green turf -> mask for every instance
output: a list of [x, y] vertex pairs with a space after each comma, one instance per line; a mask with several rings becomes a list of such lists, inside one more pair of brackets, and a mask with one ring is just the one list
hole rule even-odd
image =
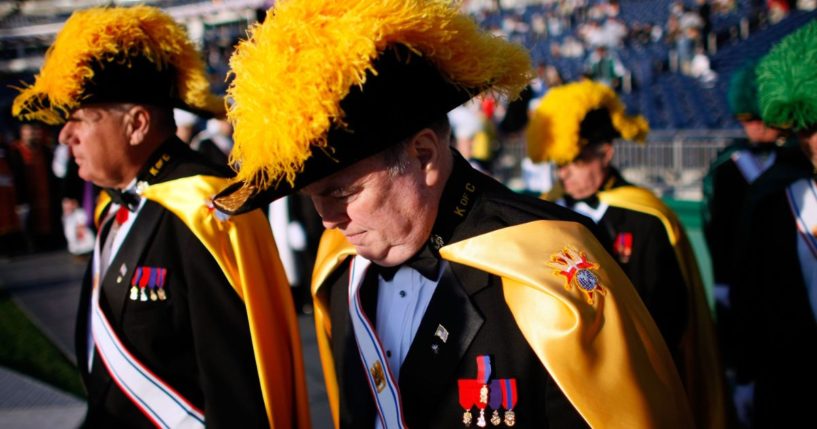
[[85, 394], [78, 373], [74, 365], [39, 331], [16, 305], [5, 292], [0, 291], [0, 365], [27, 375], [66, 392], [83, 398]]

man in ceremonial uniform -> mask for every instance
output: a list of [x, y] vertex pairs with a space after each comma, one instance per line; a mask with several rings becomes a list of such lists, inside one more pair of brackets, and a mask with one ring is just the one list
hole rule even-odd
[[758, 428], [800, 426], [813, 419], [812, 390], [817, 383], [817, 369], [808, 363], [817, 360], [817, 249], [815, 242], [817, 227], [817, 184], [814, 179], [817, 168], [817, 112], [813, 107], [817, 102], [817, 93], [813, 89], [817, 76], [817, 22], [812, 22], [781, 40], [757, 66], [758, 93], [761, 116], [766, 124], [792, 132], [798, 136], [804, 156], [792, 161], [778, 163], [749, 190], [753, 197], [747, 204], [739, 236], [735, 283], [730, 293], [737, 334], [735, 360], [738, 383], [754, 384], [753, 426]]
[[335, 426], [354, 428], [507, 426], [528, 427], [688, 427], [692, 424], [680, 381], [658, 330], [625, 275], [588, 229], [594, 226], [584, 218], [552, 204], [516, 194], [473, 168], [452, 147], [446, 113], [484, 90], [512, 97], [530, 80], [530, 61], [524, 49], [485, 33], [448, 1], [345, 1], [283, 0], [238, 48], [230, 64], [236, 77], [229, 91], [235, 102], [229, 113], [236, 128], [234, 154], [240, 166], [239, 182], [224, 191], [215, 204], [237, 213], [297, 190], [311, 197], [326, 227], [313, 273], [317, 335]]
[[533, 112], [527, 135], [529, 156], [534, 161], [550, 161], [557, 164], [562, 195], [555, 197], [559, 203], [591, 218], [613, 243], [613, 254], [637, 290], [664, 337], [677, 363], [698, 427], [725, 427], [724, 394], [714, 329], [697, 263], [682, 226], [673, 212], [649, 191], [629, 184], [612, 164], [614, 153], [613, 141], [617, 138], [644, 140], [649, 128], [644, 117], [626, 115], [624, 106], [611, 88], [601, 83], [586, 80], [551, 89]]
[[732, 283], [737, 227], [735, 220], [739, 218], [749, 187], [776, 162], [785, 139], [779, 130], [766, 126], [760, 117], [757, 98], [756, 61], [750, 61], [732, 74], [728, 94], [728, 100], [732, 112], [742, 125], [745, 136], [726, 146], [712, 163], [703, 182], [703, 228], [713, 267], [715, 305], [720, 346], [725, 365], [730, 369], [734, 350], [730, 343], [734, 337], [734, 328], [728, 301], [729, 288]]
[[59, 140], [70, 148], [79, 166], [79, 175], [108, 191], [98, 206], [99, 237], [83, 285], [77, 330], [77, 362], [89, 396], [85, 427], [309, 427], [309, 417], [296, 320], [285, 279], [264, 214], [256, 211], [228, 218], [213, 209], [209, 198], [228, 181], [229, 171], [210, 165], [175, 137], [174, 105], [209, 115], [224, 114], [223, 100], [211, 94], [201, 59], [181, 26], [159, 9], [147, 7], [90, 9], [73, 13], [59, 33], [34, 84], [23, 89], [13, 105], [14, 115], [63, 125]]

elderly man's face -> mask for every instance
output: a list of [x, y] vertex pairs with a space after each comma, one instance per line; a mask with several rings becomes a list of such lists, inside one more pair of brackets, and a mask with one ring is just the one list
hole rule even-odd
[[382, 266], [394, 266], [410, 258], [425, 242], [430, 233], [436, 212], [436, 203], [431, 200], [425, 179], [425, 172], [417, 158], [409, 157], [404, 174], [392, 175], [386, 168], [384, 157], [380, 154], [360, 161], [345, 169], [306, 187], [301, 191], [311, 198], [327, 229], [336, 228], [344, 234], [360, 255]]
[[612, 144], [600, 144], [602, 145], [585, 146], [580, 154], [574, 161], [558, 168], [558, 176], [562, 184], [567, 195], [575, 199], [581, 199], [589, 197], [596, 193], [603, 184], [612, 156]]
[[129, 140], [123, 123], [127, 112], [122, 106], [112, 105], [100, 105], [79, 108], [72, 112], [60, 132], [59, 141], [68, 146], [78, 165], [80, 177], [102, 187], [122, 188], [127, 185], [123, 176], [128, 159]]

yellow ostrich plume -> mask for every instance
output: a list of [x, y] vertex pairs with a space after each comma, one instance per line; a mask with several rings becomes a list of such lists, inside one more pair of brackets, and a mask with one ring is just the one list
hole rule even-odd
[[237, 179], [264, 189], [286, 179], [291, 185], [315, 146], [328, 150], [326, 136], [331, 127], [344, 125], [340, 104], [352, 87], [364, 85], [367, 71], [376, 74], [372, 63], [388, 46], [403, 45], [432, 62], [451, 83], [475, 92], [488, 90], [514, 98], [532, 78], [530, 60], [525, 49], [480, 30], [473, 20], [458, 12], [458, 6], [449, 0], [352, 0], [336, 1], [314, 0], [282, 0], [269, 12], [264, 24], [253, 26], [247, 40], [240, 43], [230, 62], [234, 79], [228, 91], [233, 103], [227, 114], [235, 128], [232, 158], [240, 167]]
[[14, 101], [11, 113], [26, 120], [37, 120], [52, 124], [63, 123], [70, 111], [79, 107], [86, 96], [86, 84], [94, 79], [94, 62], [129, 64], [132, 57], [143, 56], [155, 65], [158, 71], [170, 66], [176, 71], [179, 100], [191, 108], [212, 113], [217, 116], [225, 114], [225, 107], [222, 98], [210, 93], [210, 86], [206, 75], [203, 61], [182, 27], [168, 15], [157, 8], [145, 6], [137, 6], [129, 8], [93, 8], [76, 12], [68, 19], [46, 54], [45, 62], [33, 85], [23, 88]]
[[581, 147], [589, 143], [580, 137], [580, 126], [586, 114], [593, 110], [604, 108], [609, 112], [612, 123], [623, 139], [643, 142], [649, 130], [649, 125], [643, 116], [630, 116], [626, 114], [625, 107], [611, 88], [601, 83], [587, 80], [564, 85], [549, 90], [532, 114], [527, 131], [527, 144], [528, 154], [533, 162], [551, 161], [561, 164], [569, 163], [579, 154]]

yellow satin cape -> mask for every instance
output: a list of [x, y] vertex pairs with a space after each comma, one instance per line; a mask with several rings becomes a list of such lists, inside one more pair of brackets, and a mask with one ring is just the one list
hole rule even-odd
[[685, 373], [681, 374], [693, 412], [697, 426], [703, 428], [723, 428], [727, 427], [726, 416], [726, 393], [714, 325], [703, 282], [692, 247], [675, 213], [649, 190], [633, 186], [624, 186], [602, 191], [597, 194], [600, 201], [607, 204], [656, 216], [664, 225], [675, 252], [688, 289], [688, 325], [681, 341], [681, 351]]
[[[593, 427], [614, 428], [691, 428], [693, 423], [682, 385], [669, 352], [658, 330], [634, 288], [618, 265], [588, 231], [578, 223], [541, 220], [502, 229], [443, 247], [440, 251], [443, 259], [483, 270], [501, 278], [506, 301], [522, 333], [542, 363], [584, 419]], [[330, 404], [336, 427], [339, 421], [339, 396], [330, 343], [331, 333], [328, 304], [319, 289], [329, 275], [348, 257], [355, 254], [355, 250], [337, 230], [328, 230], [323, 236], [317, 257], [312, 289], [315, 297], [315, 313], [317, 336]], [[577, 287], [566, 287], [564, 278], [547, 265], [551, 258], [569, 246], [582, 251], [588, 259], [601, 267], [596, 273], [605, 293], [595, 293], [592, 304]]]
[[[229, 282], [246, 306], [257, 369], [264, 401], [271, 428], [311, 428], [301, 346], [296, 316], [288, 284], [267, 219], [257, 210], [220, 221], [208, 200], [229, 183], [228, 179], [209, 176], [191, 176], [149, 186], [143, 193], [143, 197], [158, 203], [179, 217], [209, 251], [221, 268]], [[97, 218], [110, 199], [103, 192], [97, 206]]]

